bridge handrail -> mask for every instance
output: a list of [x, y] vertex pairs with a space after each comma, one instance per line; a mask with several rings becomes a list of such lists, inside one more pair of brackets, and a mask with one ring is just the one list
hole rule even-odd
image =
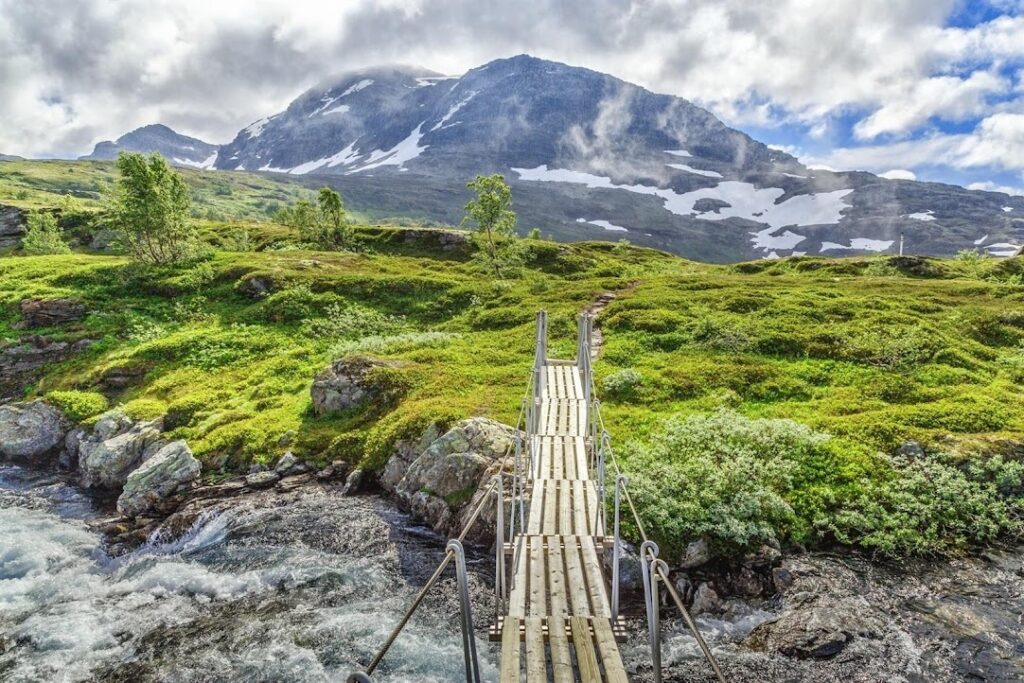
[[[348, 683], [366, 683], [370, 681], [369, 677], [375, 670], [422, 603], [429, 591], [435, 584], [459, 551], [469, 532], [476, 523], [496, 487], [504, 485], [501, 475], [508, 463], [508, 459], [519, 437], [519, 433], [526, 423], [527, 405], [527, 398], [533, 390], [533, 372], [531, 378], [524, 393], [519, 414], [516, 421], [514, 440], [505, 449], [497, 475], [485, 489], [471, 515], [463, 527], [458, 537], [449, 541], [444, 557], [434, 572], [420, 591], [400, 621], [393, 629], [384, 644], [363, 672], [353, 672], [347, 679]], [[474, 662], [467, 669], [467, 680], [478, 679], [478, 665]], [[498, 491], [498, 504], [502, 506], [502, 492]], [[496, 580], [496, 590], [500, 592], [502, 588]], [[502, 545], [499, 538], [498, 547], [500, 552]], [[513, 479], [513, 490], [516, 486], [516, 479]], [[499, 521], [499, 535], [501, 532], [501, 522]]]
[[[601, 409], [600, 401], [596, 397], [591, 362], [589, 356], [581, 365], [585, 372], [584, 380], [588, 385], [592, 408], [591, 414], [594, 421], [594, 432], [600, 437], [600, 443], [594, 443], [595, 452], [600, 452], [599, 462], [604, 460], [604, 454], [608, 455], [615, 473], [616, 483], [616, 506], [615, 535], [616, 545], [618, 541], [618, 493], [621, 489], [642, 541], [641, 546], [641, 563], [649, 562], [650, 571], [655, 572], [668, 591], [698, 644], [705, 658], [721, 683], [726, 683], [726, 679], [715, 658], [692, 618], [675, 588], [669, 580], [666, 564], [658, 559], [657, 545], [648, 537], [628, 488], [629, 480], [620, 466], [614, 451]], [[615, 595], [613, 601], [617, 612], [618, 575], [612, 579]], [[618, 565], [618, 547], [615, 547], [613, 562]], [[589, 347], [590, 325], [588, 324], [585, 331]], [[657, 611], [655, 605], [649, 604], [647, 609]], [[660, 670], [656, 674], [660, 681]], [[582, 354], [583, 345], [579, 346]]]

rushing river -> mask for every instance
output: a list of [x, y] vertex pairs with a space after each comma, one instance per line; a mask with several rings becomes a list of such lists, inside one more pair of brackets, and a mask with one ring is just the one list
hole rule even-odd
[[[0, 682], [100, 681], [133, 682], [265, 681], [269, 682], [344, 681], [349, 671], [371, 659], [443, 555], [444, 541], [378, 497], [343, 497], [315, 485], [285, 494], [267, 492], [212, 504], [183, 534], [157, 534], [133, 553], [115, 558], [105, 553], [103, 539], [87, 523], [110, 511], [56, 475], [0, 465]], [[827, 660], [801, 659], [752, 650], [742, 642], [752, 629], [780, 613], [779, 601], [728, 601], [724, 615], [699, 617], [699, 623], [731, 681], [918, 683], [1024, 680], [1024, 550], [1018, 548], [954, 562], [926, 563], [906, 573], [830, 555], [793, 558], [817, 577], [819, 596], [837, 600], [861, 599], [879, 625], [869, 637], [858, 637], [837, 656]], [[453, 577], [432, 592], [373, 680], [420, 682], [465, 680]], [[693, 640], [676, 620], [666, 619], [663, 654], [666, 681], [713, 681]], [[484, 678], [495, 681], [497, 650], [481, 638], [494, 613], [489, 583], [493, 567], [486, 553], [472, 553], [468, 561]], [[632, 638], [620, 647], [634, 681], [652, 681], [642, 617], [631, 620]]]
[[[112, 559], [104, 552], [101, 539], [85, 522], [101, 512], [89, 497], [52, 475], [0, 466], [0, 680], [11, 683], [23, 681], [342, 681], [355, 665], [368, 663], [442, 556], [444, 543], [375, 497], [345, 498], [311, 490], [277, 506], [271, 498], [232, 502], [232, 507], [205, 513], [181, 539], [155, 539], [127, 556]], [[375, 681], [454, 681], [463, 677], [462, 648], [453, 590], [436, 589], [391, 652]], [[480, 576], [472, 576], [478, 619], [490, 614], [491, 604]], [[494, 652], [480, 642], [483, 669], [490, 678], [494, 676]]]

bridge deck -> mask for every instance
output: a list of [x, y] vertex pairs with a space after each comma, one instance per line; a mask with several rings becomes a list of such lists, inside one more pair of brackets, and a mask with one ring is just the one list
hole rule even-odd
[[627, 678], [617, 646], [609, 605], [608, 588], [599, 555], [603, 538], [597, 484], [591, 477], [586, 441], [588, 410], [579, 370], [576, 366], [562, 362], [542, 366], [537, 434], [531, 438], [535, 461], [530, 473], [531, 497], [525, 532], [513, 539], [515, 563], [507, 616], [500, 623], [501, 653], [501, 683], [553, 681], [557, 683], [592, 682], [626, 683]]

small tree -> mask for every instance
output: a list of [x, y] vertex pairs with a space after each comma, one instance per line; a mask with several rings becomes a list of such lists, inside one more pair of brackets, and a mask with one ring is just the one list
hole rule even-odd
[[339, 245], [347, 245], [351, 240], [351, 227], [346, 216], [344, 203], [339, 193], [327, 186], [320, 189], [318, 196], [318, 202], [320, 214], [320, 220], [324, 232], [323, 241], [332, 242]]
[[27, 230], [22, 242], [23, 252], [30, 255], [63, 254], [70, 252], [70, 248], [64, 240], [54, 216], [50, 213], [32, 212], [27, 216]]
[[475, 179], [467, 183], [467, 187], [476, 193], [477, 197], [466, 204], [463, 224], [475, 221], [477, 234], [484, 236], [488, 264], [494, 271], [496, 277], [500, 278], [502, 265], [509, 266], [514, 265], [520, 255], [515, 240], [515, 229], [517, 218], [512, 208], [511, 190], [502, 175], [495, 174], [488, 176], [478, 175]]
[[161, 155], [155, 154], [147, 158], [144, 154], [122, 152], [116, 161], [120, 176], [117, 183], [112, 213], [123, 244], [131, 256], [139, 261], [161, 264], [174, 263], [185, 259], [194, 252], [196, 235], [188, 219], [190, 203], [189, 189], [182, 177], [170, 167]]

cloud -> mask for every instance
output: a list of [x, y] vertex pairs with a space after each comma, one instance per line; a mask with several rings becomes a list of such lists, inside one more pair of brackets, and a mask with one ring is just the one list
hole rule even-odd
[[888, 171], [880, 173], [879, 175], [884, 178], [896, 180], [916, 180], [917, 176], [914, 172], [904, 169], [893, 169]]
[[[525, 52], [606, 72], [656, 91], [685, 96], [733, 124], [772, 125], [799, 122], [824, 145], [832, 137], [837, 117], [856, 115], [856, 135], [867, 142], [886, 136], [915, 138], [934, 118], [965, 123], [1004, 111], [1008, 94], [1023, 87], [1018, 70], [1024, 55], [1024, 18], [1018, 3], [1000, 0], [1007, 14], [970, 28], [944, 26], [960, 0], [780, 0], [768, 4], [741, 0], [538, 0], [524, 4], [487, 0], [308, 0], [251, 0], [241, 3], [194, 0], [51, 0], [45, 3], [0, 0], [0, 152], [64, 155], [84, 153], [99, 139], [113, 138], [137, 126], [159, 121], [212, 142], [228, 141], [244, 125], [283, 108], [297, 94], [334, 73], [385, 63], [416, 64], [446, 73], [459, 73], [495, 58]], [[1007, 155], [978, 143], [976, 157]], [[985, 129], [978, 137], [993, 139], [1004, 133]], [[882, 169], [910, 166], [901, 160]]]
[[1009, 195], [1024, 196], [1024, 188], [1001, 185], [989, 181], [977, 182], [968, 184], [966, 189], [1004, 193]]

